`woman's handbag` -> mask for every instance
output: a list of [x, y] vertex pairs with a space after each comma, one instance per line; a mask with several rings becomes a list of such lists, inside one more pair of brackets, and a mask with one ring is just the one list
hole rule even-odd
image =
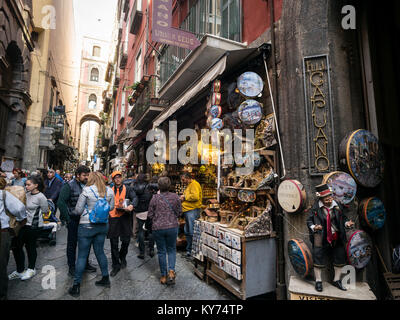
[[4, 190], [2, 191], [3, 195], [3, 201], [5, 212], [9, 218], [9, 228], [11, 236], [18, 236], [19, 233], [22, 227], [26, 225], [27, 220], [25, 219], [21, 221], [20, 222], [16, 220], [16, 217], [9, 212], [6, 207], [6, 191]]

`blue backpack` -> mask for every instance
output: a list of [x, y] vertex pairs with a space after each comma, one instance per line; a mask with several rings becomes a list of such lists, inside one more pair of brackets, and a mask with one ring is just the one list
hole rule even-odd
[[110, 206], [106, 199], [107, 191], [105, 194], [104, 198], [99, 199], [99, 198], [93, 190], [91, 187], [90, 189], [96, 197], [97, 201], [94, 207], [91, 212], [88, 213], [88, 208], [86, 204], [86, 207], [87, 213], [85, 214], [89, 214], [89, 221], [94, 224], [101, 224], [108, 223], [109, 212], [110, 210]]

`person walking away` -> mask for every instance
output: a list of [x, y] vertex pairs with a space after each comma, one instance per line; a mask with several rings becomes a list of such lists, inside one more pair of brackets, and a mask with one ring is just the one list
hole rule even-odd
[[185, 223], [184, 230], [187, 242], [186, 251], [186, 257], [189, 258], [191, 257], [192, 245], [192, 241], [194, 229], [194, 221], [200, 217], [200, 212], [202, 204], [202, 189], [199, 183], [191, 177], [190, 173], [186, 172], [181, 175], [181, 179], [182, 183], [188, 185], [181, 197], [182, 205], [182, 210], [184, 214], [185, 219]]
[[25, 187], [26, 180], [27, 180], [24, 174], [21, 169], [13, 169], [14, 179], [12, 179], [11, 185], [14, 186], [20, 186]]
[[182, 208], [179, 196], [168, 191], [172, 183], [168, 177], [163, 177], [158, 180], [158, 185], [160, 193], [153, 195], [149, 205], [148, 215], [146, 223], [146, 228], [151, 228], [156, 245], [161, 275], [160, 282], [162, 284], [174, 284], [176, 277], [175, 267], [176, 261], [176, 242], [178, 234], [178, 218], [182, 213]]
[[[98, 286], [110, 287], [107, 258], [104, 252], [104, 244], [108, 229], [108, 217], [109, 211], [114, 209], [114, 195], [113, 190], [106, 186], [103, 176], [97, 172], [92, 172], [89, 176], [87, 184], [80, 195], [75, 209], [73, 213], [81, 216], [78, 231], [78, 256], [77, 260], [73, 286], [69, 289], [68, 293], [75, 297], [80, 296], [80, 286], [83, 274], [87, 261], [91, 245], [92, 245], [99, 265], [102, 273], [102, 279], [94, 284]], [[97, 213], [97, 211], [107, 214], [107, 219], [105, 223], [94, 223], [90, 221], [91, 212]], [[107, 207], [98, 205], [103, 203], [104, 198], [107, 203]]]
[[[33, 277], [36, 273], [35, 267], [37, 258], [36, 241], [43, 227], [43, 214], [48, 214], [49, 210], [47, 199], [42, 192], [44, 188], [42, 179], [36, 176], [30, 176], [26, 182], [26, 208], [27, 222], [20, 230], [18, 236], [13, 239], [12, 249], [16, 264], [17, 270], [9, 275], [9, 279], [11, 280], [19, 278], [22, 280], [27, 280]], [[25, 272], [25, 255], [23, 251], [24, 245], [26, 249], [28, 258], [28, 268]]]
[[[63, 187], [63, 183], [58, 179], [55, 176], [55, 172], [53, 169], [49, 169], [47, 173], [47, 179], [45, 180], [45, 184], [46, 188], [44, 192], [45, 197], [50, 200], [56, 205], [58, 200], [59, 195], [62, 187]], [[56, 209], [57, 211], [57, 206]]]
[[[138, 198], [138, 204], [135, 208], [137, 224], [138, 224], [138, 238], [140, 254], [138, 256], [139, 259], [144, 259], [145, 255], [145, 232], [143, 228], [147, 219], [148, 211], [149, 204], [153, 195], [146, 180], [146, 174], [139, 174], [136, 181], [132, 186]], [[150, 229], [149, 232], [149, 256], [152, 257], [154, 256], [154, 240]]]
[[[115, 200], [114, 210], [110, 211], [108, 239], [110, 239], [112, 260], [112, 266], [111, 277], [114, 277], [119, 271], [127, 267], [126, 257], [132, 234], [132, 213], [138, 202], [137, 196], [134, 190], [130, 187], [123, 184], [122, 174], [119, 170], [112, 173], [112, 178], [114, 185], [112, 188], [114, 195], [114, 202]], [[121, 240], [121, 247], [119, 250], [119, 240]]]
[[4, 190], [7, 184], [6, 180], [0, 176], [0, 300], [7, 300], [8, 282], [7, 268], [9, 260], [12, 235], [9, 226], [10, 219], [9, 215], [13, 215], [19, 223], [26, 222], [26, 212], [25, 205], [20, 200], [10, 193]]
[[[81, 216], [73, 214], [80, 195], [88, 181], [88, 179], [90, 172], [90, 168], [86, 166], [79, 166], [76, 171], [74, 179], [64, 185], [61, 190], [57, 204], [60, 211], [60, 220], [66, 224], [68, 232], [67, 241], [67, 247], [66, 251], [69, 270], [69, 275], [73, 277], [75, 276], [76, 255], [78, 240], [78, 232]], [[85, 270], [87, 272], [96, 272], [96, 268], [90, 265], [87, 259]]]

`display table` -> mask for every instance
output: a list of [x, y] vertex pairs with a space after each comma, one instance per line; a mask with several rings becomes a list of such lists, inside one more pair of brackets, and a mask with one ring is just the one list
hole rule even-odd
[[[223, 250], [219, 249], [217, 259], [211, 255], [206, 253], [206, 278], [207, 282], [214, 280], [242, 300], [255, 296], [275, 291], [276, 287], [276, 245], [274, 237], [264, 237], [245, 238], [238, 229], [237, 233], [234, 229], [227, 229], [220, 227], [218, 231], [220, 235], [218, 244], [220, 248], [223, 244]], [[240, 249], [237, 244], [232, 242], [231, 247], [221, 240], [221, 232], [225, 232], [225, 234], [237, 236], [240, 242]], [[231, 250], [239, 254], [239, 256], [225, 254]]]
[[296, 276], [291, 276], [289, 283], [289, 299], [292, 300], [376, 300], [375, 296], [367, 283], [363, 282], [357, 282], [354, 290], [350, 288], [346, 291], [343, 291], [335, 287], [331, 284], [323, 281], [323, 291], [318, 293], [315, 289], [315, 281], [307, 281], [301, 278]]

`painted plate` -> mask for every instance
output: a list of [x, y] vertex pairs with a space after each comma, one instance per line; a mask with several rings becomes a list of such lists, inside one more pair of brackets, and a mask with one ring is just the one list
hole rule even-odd
[[299, 182], [295, 180], [285, 180], [279, 185], [278, 189], [277, 198], [278, 196], [278, 201], [283, 210], [289, 213], [295, 213], [301, 210], [305, 204], [306, 198], [306, 193], [303, 185]]
[[238, 114], [240, 119], [244, 124], [249, 125], [257, 124], [261, 120], [263, 115], [262, 110], [262, 105], [258, 102], [254, 100], [246, 100], [239, 106], [238, 110]]
[[254, 191], [248, 190], [240, 190], [238, 193], [238, 199], [243, 202], [254, 202], [256, 199], [256, 193]]
[[240, 93], [247, 97], [256, 97], [262, 92], [264, 85], [264, 84], [261, 78], [257, 73], [253, 72], [246, 72], [239, 76], [237, 80], [237, 88], [239, 89]]
[[220, 117], [221, 113], [222, 113], [222, 109], [221, 106], [217, 105], [213, 105], [213, 107], [212, 105], [209, 111], [209, 115], [213, 118], [217, 118]]
[[[259, 153], [257, 152], [255, 152], [253, 153], [254, 157], [254, 167], [259, 167], [261, 163], [261, 158]], [[251, 162], [251, 154], [246, 154], [244, 157], [243, 162], [244, 160], [244, 165], [247, 166], [247, 164], [250, 160]]]
[[343, 204], [348, 204], [352, 202], [356, 194], [357, 190], [357, 185], [355, 181], [352, 176], [344, 172], [336, 171], [331, 173], [327, 174], [323, 177], [323, 183], [325, 183], [329, 186], [332, 191], [334, 199], [339, 202]]
[[210, 127], [212, 129], [221, 130], [223, 128], [224, 124], [223, 125], [223, 120], [219, 118], [215, 118], [211, 120]]
[[340, 154], [340, 161], [342, 165], [345, 164], [356, 182], [365, 187], [374, 188], [383, 180], [384, 170], [384, 156], [378, 140], [371, 132], [363, 129], [354, 131], [345, 137], [342, 141], [339, 148]]
[[313, 262], [311, 252], [306, 244], [303, 240], [297, 239], [292, 239], [288, 241], [288, 255], [291, 263], [294, 269], [300, 276], [305, 277], [309, 274], [313, 267]]
[[346, 247], [346, 251], [348, 262], [357, 269], [361, 269], [365, 267], [369, 262], [371, 258], [372, 250], [372, 243], [367, 233], [361, 230], [354, 230], [350, 232], [350, 233]]
[[378, 198], [374, 197], [370, 197], [361, 201], [360, 206], [360, 213], [365, 222], [369, 225], [368, 226], [374, 230], [377, 230], [383, 227], [386, 219], [386, 213], [383, 202]]

